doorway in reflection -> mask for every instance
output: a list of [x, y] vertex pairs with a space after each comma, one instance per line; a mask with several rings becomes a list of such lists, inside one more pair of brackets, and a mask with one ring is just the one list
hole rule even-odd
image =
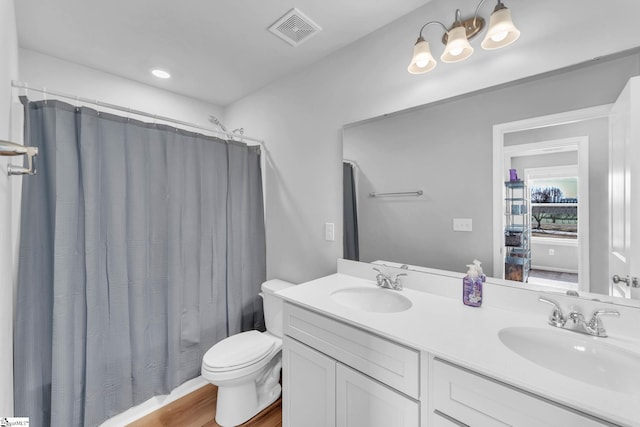
[[[600, 163], [606, 163], [606, 158], [589, 157], [590, 137], [596, 133], [589, 127], [569, 125], [545, 128], [543, 133], [540, 129], [518, 132], [505, 138], [504, 155], [504, 170], [516, 169], [528, 188], [531, 238], [530, 250], [531, 266], [527, 283], [566, 290], [585, 292], [590, 292], [590, 234], [606, 234], [606, 227], [590, 228], [589, 215], [590, 173], [599, 182], [603, 177], [598, 172]], [[598, 126], [606, 129], [606, 121]], [[606, 151], [606, 139], [604, 145], [597, 141]]]
[[[525, 181], [529, 192], [531, 211], [531, 270], [529, 276], [529, 283], [570, 290], [578, 290], [580, 263], [585, 261], [580, 258], [580, 243], [585, 239], [580, 239], [580, 230], [578, 224], [578, 208], [580, 203], [584, 203], [578, 196], [579, 181], [577, 160], [578, 156], [575, 150], [561, 152], [564, 154], [555, 156], [556, 160], [563, 157], [568, 164], [559, 166], [547, 166], [543, 159], [548, 155], [539, 156], [545, 166], [524, 168]], [[563, 147], [553, 147], [552, 150], [559, 150]]]

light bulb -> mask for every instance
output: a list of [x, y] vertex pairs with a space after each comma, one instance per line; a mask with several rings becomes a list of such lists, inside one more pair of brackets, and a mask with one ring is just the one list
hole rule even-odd
[[481, 44], [482, 48], [488, 50], [496, 49], [504, 47], [516, 41], [520, 37], [520, 32], [513, 23], [509, 9], [507, 8], [499, 1], [496, 7], [490, 17], [488, 30], [484, 39]]
[[447, 41], [444, 52], [441, 56], [441, 60], [446, 63], [457, 62], [461, 61], [469, 57], [473, 52], [473, 48], [468, 41], [465, 29], [461, 24], [449, 30], [447, 34]]
[[420, 36], [414, 47], [412, 59], [408, 67], [408, 72], [412, 74], [420, 74], [425, 73], [431, 70], [436, 66], [436, 62], [431, 54], [428, 43]]
[[429, 62], [429, 58], [424, 55], [419, 57], [417, 57], [415, 62], [417, 67], [419, 68], [423, 68], [427, 66]]
[[499, 42], [503, 40], [507, 37], [508, 33], [507, 31], [503, 31], [492, 35], [491, 38], [494, 42]]

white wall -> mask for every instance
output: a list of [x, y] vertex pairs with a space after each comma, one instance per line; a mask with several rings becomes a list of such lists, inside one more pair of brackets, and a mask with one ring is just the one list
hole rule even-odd
[[[344, 124], [409, 108], [502, 83], [590, 60], [594, 57], [640, 45], [640, 32], [634, 31], [630, 16], [616, 16], [612, 21], [600, 19], [612, 13], [595, 0], [579, 3], [598, 21], [598, 31], [584, 32], [572, 16], [577, 2], [554, 2], [546, 0], [513, 3], [511, 11], [539, 16], [539, 22], [559, 18], [567, 25], [521, 28], [522, 35], [516, 44], [500, 51], [477, 53], [462, 64], [441, 64], [430, 74], [414, 76], [406, 72], [413, 43], [422, 24], [431, 19], [449, 20], [452, 9], [450, 2], [434, 0], [423, 7], [327, 57], [310, 67], [296, 72], [231, 105], [225, 112], [231, 127], [243, 126], [249, 133], [263, 136], [270, 154], [270, 163], [267, 173], [267, 276], [297, 281], [307, 280], [335, 271], [335, 258], [342, 256], [341, 147], [341, 129]], [[336, 222], [336, 242], [324, 241], [323, 228], [324, 222]], [[572, 81], [559, 81], [556, 93], [558, 99], [557, 112], [566, 110], [566, 100], [561, 100], [562, 87]], [[620, 20], [628, 21], [627, 34], [615, 42], [602, 36], [627, 27]], [[628, 10], [638, 6], [630, 1], [619, 1], [619, 6]], [[432, 49], [439, 54], [441, 48], [433, 42]], [[490, 150], [483, 154], [490, 160]]]
[[[175, 119], [210, 128], [216, 127], [208, 121], [208, 115], [214, 115], [224, 123], [224, 111], [220, 106], [160, 89], [100, 71], [29, 50], [20, 48], [19, 53], [20, 72], [19, 80], [33, 87], [43, 88], [72, 95], [100, 101]], [[30, 99], [41, 99], [43, 95], [35, 91], [16, 90], [13, 92], [23, 95], [27, 93]], [[140, 118], [144, 121], [153, 121], [148, 118]], [[75, 104], [73, 99], [64, 101]], [[115, 114], [126, 115], [122, 111]]]
[[[531, 245], [532, 259], [532, 268], [536, 269], [566, 272], [578, 274], [579, 270], [579, 259], [578, 246], [576, 240], [568, 242], [563, 239], [547, 239], [543, 241], [536, 239], [532, 239]], [[591, 292], [598, 293], [604, 293], [600, 290], [591, 290]], [[553, 250], [553, 255], [549, 254], [549, 250]]]
[[[578, 156], [577, 151], [568, 151], [566, 152], [559, 152], [547, 154], [542, 154], [522, 156], [515, 156], [511, 158], [511, 163], [510, 168], [515, 168], [520, 179], [524, 179], [526, 169], [563, 166], [572, 165], [577, 166], [578, 162]], [[538, 142], [549, 141], [536, 139], [532, 141], [532, 143]], [[505, 142], [508, 138], [511, 133], [505, 134]], [[603, 141], [605, 147], [607, 146], [608, 140]], [[606, 164], [607, 158], [600, 160]], [[604, 122], [605, 130], [607, 126], [606, 119]], [[573, 136], [583, 136], [583, 134], [576, 134]], [[510, 144], [505, 144], [505, 146]]]
[[[9, 178], [6, 173], [7, 165], [12, 158], [0, 157], [0, 344], [2, 349], [0, 353], [0, 416], [11, 416], [13, 412], [13, 307], [13, 225], [12, 217], [13, 205], [12, 196], [15, 177]], [[0, 139], [11, 140], [11, 81], [18, 75], [17, 38], [14, 7], [13, 0], [0, 0], [0, 56], [2, 60], [0, 64]]]

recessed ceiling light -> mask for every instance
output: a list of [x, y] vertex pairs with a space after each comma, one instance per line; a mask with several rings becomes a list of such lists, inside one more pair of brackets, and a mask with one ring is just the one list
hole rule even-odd
[[167, 79], [171, 77], [170, 73], [164, 70], [160, 69], [153, 69], [151, 72], [152, 74], [158, 78], [165, 79]]

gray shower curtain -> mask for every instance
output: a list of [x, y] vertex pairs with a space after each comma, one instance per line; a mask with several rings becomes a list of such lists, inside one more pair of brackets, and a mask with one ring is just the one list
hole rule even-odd
[[343, 235], [343, 258], [349, 260], [359, 261], [359, 236], [358, 231], [357, 198], [355, 182], [355, 177], [354, 166], [347, 162], [343, 162], [343, 222], [344, 226]]
[[262, 305], [257, 293], [265, 277], [265, 241], [259, 148], [180, 130], [168, 126], [149, 124], [56, 101], [29, 102], [25, 98], [25, 143], [39, 148], [38, 174], [23, 180], [22, 222], [16, 311], [14, 369], [15, 415], [30, 417], [31, 426], [91, 426], [199, 375], [202, 356], [213, 344], [230, 334], [263, 326]]

